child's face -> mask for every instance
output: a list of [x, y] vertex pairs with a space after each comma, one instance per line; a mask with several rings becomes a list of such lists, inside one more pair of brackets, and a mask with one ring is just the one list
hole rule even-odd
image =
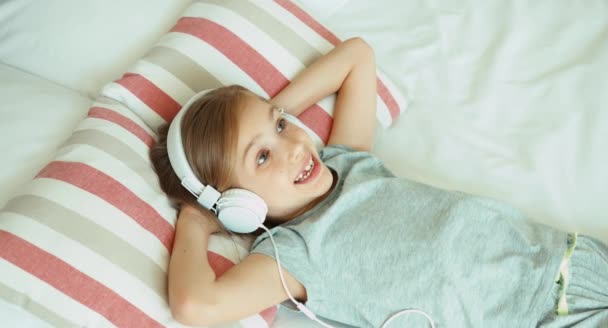
[[[304, 130], [286, 121], [272, 105], [253, 96], [249, 96], [239, 119], [239, 133], [235, 158], [237, 162], [235, 166], [236, 186], [252, 191], [265, 200], [269, 209], [268, 215], [274, 218], [287, 217], [317, 200], [328, 192], [332, 185], [333, 177], [330, 171], [321, 161], [312, 140]], [[311, 160], [313, 165], [311, 170], [310, 166]]]

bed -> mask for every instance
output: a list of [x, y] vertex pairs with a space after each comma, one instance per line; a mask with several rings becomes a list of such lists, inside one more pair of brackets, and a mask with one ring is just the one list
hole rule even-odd
[[[601, 0], [556, 5], [550, 1], [449, 1], [347, 0], [332, 2], [299, 0], [299, 4], [313, 17], [342, 39], [360, 35], [374, 48], [378, 67], [405, 97], [409, 105], [390, 127], [377, 129], [373, 150], [395, 174], [433, 185], [501, 199], [523, 210], [533, 220], [565, 230], [586, 233], [608, 242], [607, 198], [608, 172], [603, 168], [608, 159], [608, 78], [608, 3]], [[2, 161], [0, 203], [9, 213], [11, 201], [29, 189], [28, 184], [57, 154], [57, 150], [72, 134], [105, 84], [120, 77], [122, 73], [171, 27], [190, 1], [169, 3], [135, 1], [107, 6], [105, 0], [81, 6], [63, 0], [43, 5], [28, 1], [7, 1], [0, 5], [0, 15], [8, 28], [0, 33], [0, 113]], [[0, 316], [3, 326], [59, 326], [33, 315], [27, 299], [7, 298], [10, 282], [0, 279]], [[317, 326], [300, 314], [279, 306], [271, 327], [313, 327]], [[92, 326], [122, 325], [101, 320], [88, 322]], [[9, 266], [7, 260], [0, 257], [0, 265]], [[150, 27], [150, 19], [159, 22]]]

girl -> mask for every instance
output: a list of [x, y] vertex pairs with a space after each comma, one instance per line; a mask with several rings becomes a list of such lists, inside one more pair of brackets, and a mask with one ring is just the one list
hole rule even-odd
[[[236, 187], [252, 191], [264, 200], [268, 210], [267, 221], [274, 225], [272, 234], [278, 246], [281, 271], [277, 270], [277, 258], [268, 233], [263, 233], [254, 242], [249, 256], [219, 277], [215, 276], [205, 256], [209, 235], [222, 229], [214, 214], [200, 207], [175, 174], [167, 150], [168, 125], [161, 129], [159, 141], [150, 152], [162, 189], [181, 206], [169, 270], [169, 302], [174, 317], [183, 324], [209, 325], [242, 318], [284, 301], [291, 295], [318, 315], [355, 327], [379, 327], [405, 308], [412, 311], [393, 320], [390, 327], [416, 326], [435, 322], [439, 327], [529, 327], [533, 326], [564, 327], [578, 323], [594, 326], [608, 326], [608, 248], [592, 238], [569, 234], [530, 222], [519, 211], [493, 200], [438, 189], [394, 176], [370, 152], [375, 128], [376, 90], [375, 64], [372, 50], [363, 40], [356, 38], [344, 42], [311, 65], [269, 102], [238, 86], [224, 87], [211, 91], [182, 110], [181, 141], [189, 165], [203, 184], [212, 186], [221, 192]], [[337, 91], [334, 121], [327, 147], [318, 153], [305, 131], [286, 120], [281, 108], [296, 116], [320, 99]]]

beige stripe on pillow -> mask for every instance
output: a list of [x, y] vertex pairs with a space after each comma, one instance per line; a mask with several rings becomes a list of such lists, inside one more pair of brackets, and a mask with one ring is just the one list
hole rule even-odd
[[[212, 46], [207, 43], [200, 40], [189, 34], [177, 32], [172, 32], [159, 41], [158, 45], [173, 49], [178, 52], [192, 55], [192, 59], [197, 65], [204, 66], [209, 73], [223, 85], [234, 84], [233, 81], [239, 81], [239, 84], [250, 89], [253, 92], [263, 96], [267, 93], [257, 84], [257, 82], [245, 72], [234, 64], [231, 60]], [[179, 103], [185, 104], [194, 93], [185, 99], [173, 99]], [[138, 99], [136, 96], [131, 94], [129, 99]], [[147, 73], [144, 77], [154, 82], [149, 77]], [[160, 89], [166, 93], [167, 90]], [[175, 78], [181, 78], [180, 75]]]
[[212, 3], [230, 10], [240, 15], [245, 19], [249, 21], [263, 31], [289, 51], [292, 55], [300, 60], [303, 64], [308, 65], [317, 58], [323, 55], [317, 49], [312, 46], [289, 26], [284, 24], [268, 13], [249, 1], [235, 2], [230, 1], [226, 2], [222, 0], [207, 0], [206, 3]]
[[[47, 166], [41, 173], [46, 175], [48, 167], [53, 175], [62, 174], [60, 180], [69, 179], [71, 184], [87, 190], [107, 200], [114, 199], [115, 205], [121, 204], [124, 209], [137, 205], [124, 203], [125, 199], [116, 199], [116, 192], [121, 192], [120, 196], [129, 197], [142, 206], [149, 206], [146, 214], [156, 216], [161, 222], [153, 221], [163, 226], [154, 234], [164, 234], [173, 233], [173, 228], [169, 228], [175, 221], [175, 210], [168, 207], [169, 202], [159, 202], [159, 198], [162, 194], [159, 188], [150, 183], [157, 180], [147, 181], [136, 170], [151, 170], [150, 164], [144, 163], [134, 170], [123, 162], [117, 160], [103, 150], [87, 144], [81, 144], [61, 151], [55, 162], [50, 163], [56, 167]], [[89, 172], [68, 173], [54, 170], [58, 167], [69, 167], [74, 167], [69, 170], [84, 170]], [[87, 185], [80, 185], [86, 181], [93, 183], [106, 183], [99, 186], [104, 188], [102, 189]], [[130, 214], [134, 216], [143, 213], [143, 208], [133, 208]], [[168, 237], [164, 235], [156, 235], [168, 247]], [[139, 217], [143, 220], [148, 221], [152, 224], [151, 218]], [[115, 188], [115, 192], [107, 188]], [[84, 175], [83, 178], [77, 174]]]
[[161, 46], [153, 47], [144, 59], [149, 62], [157, 65], [161, 67], [172, 74], [177, 77], [193, 91], [198, 90], [202, 90], [216, 88], [222, 86], [222, 83], [219, 81], [203, 67], [189, 57], [185, 55], [173, 48]]
[[[95, 118], [87, 118], [79, 124], [79, 125], [74, 131], [74, 133], [81, 131], [87, 131], [96, 130], [110, 135], [119, 140], [128, 147], [129, 147], [134, 154], [141, 158], [147, 158], [150, 147], [124, 128], [114, 124], [109, 124], [106, 120]], [[60, 149], [57, 157], [58, 157], [70, 151], [71, 149], [67, 147], [63, 147], [66, 149]], [[107, 145], [110, 147], [113, 145]]]
[[[326, 53], [335, 47], [334, 40], [337, 40], [331, 31], [325, 30], [331, 34], [330, 39], [327, 34], [307, 24], [302, 18], [297, 16], [292, 12], [280, 4], [276, 1], [265, 1], [258, 5], [270, 14], [276, 20], [290, 29], [301, 37], [308, 44], [316, 49], [321, 53]], [[315, 22], [324, 28], [324, 26], [315, 20]], [[311, 17], [313, 21], [315, 19]]]
[[54, 327], [75, 327], [79, 325], [66, 319], [60, 316], [58, 313], [54, 312], [35, 300], [30, 299], [24, 304], [23, 296], [19, 292], [0, 282], [0, 298], [19, 307], [20, 307], [34, 315], [41, 320]]
[[[62, 315], [69, 321], [77, 322], [79, 327], [85, 327], [87, 322], [95, 322], [98, 327], [115, 327], [111, 320], [101, 315], [78, 299], [73, 298], [65, 293], [65, 288], [69, 289], [76, 285], [83, 286], [78, 279], [70, 279], [64, 274], [58, 274], [45, 268], [54, 268], [53, 264], [47, 265], [43, 262], [39, 262], [40, 254], [30, 253], [32, 250], [26, 250], [27, 258], [20, 260], [29, 264], [25, 269], [22, 265], [15, 265], [13, 261], [0, 261], [0, 282], [11, 285], [22, 296], [25, 301], [34, 300], [51, 311]], [[14, 234], [18, 238], [27, 237], [24, 241], [36, 239], [41, 239], [41, 235], [31, 228], [31, 219], [20, 214], [9, 212], [1, 212], [0, 217], [0, 233], [4, 232], [2, 228], [18, 227], [17, 231], [9, 231], [8, 234]], [[60, 238], [53, 238], [51, 242], [61, 245]], [[46, 254], [49, 249], [42, 247], [39, 253]], [[65, 262], [63, 258], [58, 258], [58, 261]], [[53, 253], [48, 253], [50, 257], [54, 257]], [[100, 300], [106, 304], [106, 299]], [[32, 271], [32, 267], [37, 268]], [[92, 302], [97, 301], [92, 298]], [[41, 247], [36, 245], [32, 243], [36, 247]]]
[[146, 285], [160, 297], [166, 298], [166, 272], [138, 250], [111, 232], [80, 215], [60, 205], [38, 196], [25, 195], [12, 199], [4, 209], [11, 212], [19, 213], [32, 219], [83, 245], [87, 245], [90, 249], [138, 279]]
[[94, 194], [84, 191], [78, 187], [56, 179], [43, 178], [35, 180], [27, 186], [24, 196], [30, 195], [44, 198], [53, 203], [59, 204], [68, 210], [86, 218], [93, 223], [110, 232], [139, 251], [163, 271], [166, 271], [169, 257], [169, 252], [156, 236], [142, 226], [135, 220], [119, 208], [110, 204], [105, 200]]
[[[288, 82], [289, 78], [304, 70], [306, 66], [298, 57], [264, 30], [247, 19], [246, 13], [239, 14], [221, 6], [198, 2], [189, 9], [189, 14], [193, 17], [181, 19], [173, 30], [192, 35], [213, 45], [231, 60], [238, 66], [245, 69], [257, 83], [263, 85], [270, 81], [263, 82], [264, 78], [255, 71], [267, 72], [270, 78]], [[251, 62], [261, 66], [254, 68], [244, 62], [242, 55], [246, 54]], [[272, 66], [282, 73], [280, 77], [272, 75], [272, 71], [267, 71]], [[280, 90], [266, 87], [265, 89], [271, 96]], [[249, 52], [249, 47], [253, 48], [253, 52]], [[270, 66], [266, 66], [267, 61]]]
[[147, 133], [151, 138], [156, 139], [155, 131], [151, 130], [145, 123], [141, 121], [141, 117], [140, 117], [117, 100], [102, 95], [97, 98], [91, 106], [91, 109], [97, 107], [110, 110], [114, 112], [128, 120], [132, 121], [136, 125]]
[[141, 177], [141, 180], [147, 183], [151, 191], [158, 192], [158, 177], [153, 170], [148, 169], [150, 165], [150, 160], [146, 158], [141, 158], [139, 153], [134, 152], [129, 146], [110, 134], [96, 130], [78, 130], [65, 142], [64, 146], [74, 146], [80, 144], [85, 144], [96, 148], [106, 153], [115, 158], [123, 164], [129, 167], [133, 172]]
[[[94, 303], [98, 308], [94, 311], [112, 311], [111, 304], [131, 305], [131, 308], [125, 308], [125, 313], [140, 314], [142, 318], [150, 321], [163, 322], [172, 316], [166, 304], [166, 297], [159, 296], [157, 292], [149, 287], [142, 281], [104, 257], [91, 248], [93, 243], [87, 242], [88, 247], [83, 247], [81, 241], [74, 240], [66, 237], [58, 231], [28, 216], [18, 214], [2, 217], [3, 221], [9, 226], [18, 223], [21, 229], [12, 233], [15, 237], [15, 243], [23, 243], [25, 248], [29, 244], [34, 249], [42, 249], [38, 254], [32, 253], [37, 258], [42, 258], [41, 262], [29, 263], [21, 259], [16, 261], [34, 272], [42, 279], [52, 284], [63, 292], [67, 292], [69, 296], [76, 295], [79, 301], [85, 304]], [[98, 301], [90, 298], [93, 292], [100, 292], [107, 297]], [[128, 319], [123, 317], [117, 322], [124, 322]], [[66, 278], [74, 278], [74, 283], [69, 282]], [[78, 285], [82, 286], [77, 290], [73, 289]], [[155, 278], [164, 280], [164, 276]], [[64, 279], [62, 272], [67, 274]], [[115, 318], [108, 317], [112, 322]]]

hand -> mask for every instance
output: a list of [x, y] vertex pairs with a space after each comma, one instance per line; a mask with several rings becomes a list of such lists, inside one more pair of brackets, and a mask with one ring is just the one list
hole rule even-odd
[[178, 218], [178, 222], [181, 220], [195, 220], [206, 232], [210, 234], [218, 232], [225, 230], [224, 229], [215, 215], [211, 212], [198, 206], [187, 204], [182, 204], [179, 213]]

